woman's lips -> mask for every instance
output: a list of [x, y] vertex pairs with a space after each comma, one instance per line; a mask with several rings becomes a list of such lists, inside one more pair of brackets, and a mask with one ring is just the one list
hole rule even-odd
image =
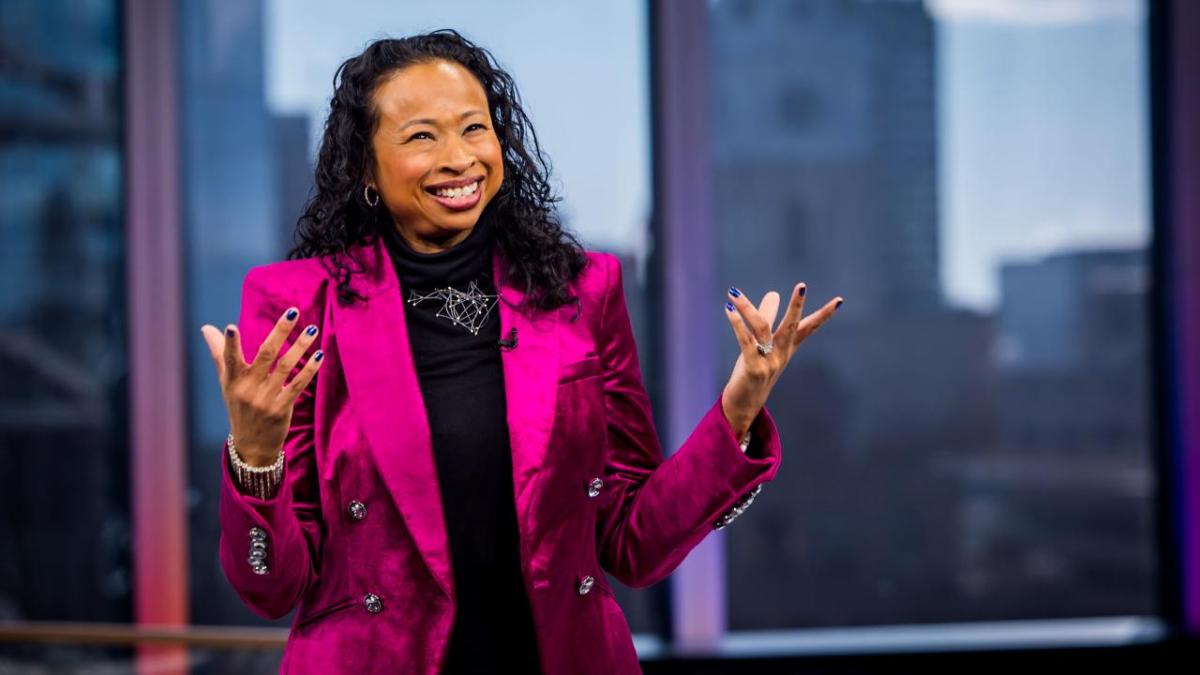
[[433, 199], [447, 209], [455, 211], [462, 211], [470, 209], [477, 205], [481, 197], [483, 190], [483, 181], [482, 179], [476, 183], [476, 189], [472, 194], [458, 197], [445, 197], [426, 191]]

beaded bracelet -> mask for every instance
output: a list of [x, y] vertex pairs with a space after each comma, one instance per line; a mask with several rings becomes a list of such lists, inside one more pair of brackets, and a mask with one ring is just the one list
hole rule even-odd
[[284, 460], [284, 453], [281, 449], [273, 464], [261, 467], [252, 466], [245, 463], [237, 452], [232, 433], [227, 435], [227, 442], [229, 455], [239, 487], [249, 491], [252, 495], [261, 499], [269, 499], [274, 495], [282, 479]]

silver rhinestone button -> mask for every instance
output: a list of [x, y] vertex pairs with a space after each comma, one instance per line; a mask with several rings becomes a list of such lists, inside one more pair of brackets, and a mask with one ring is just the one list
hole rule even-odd
[[367, 510], [365, 504], [357, 500], [351, 500], [348, 505], [348, 511], [351, 517], [356, 520], [363, 520], [367, 514]]
[[382, 601], [380, 597], [372, 593], [369, 593], [364, 596], [364, 606], [368, 612], [374, 614], [379, 613], [382, 609]]
[[590, 591], [594, 584], [594, 578], [589, 575], [583, 577], [579, 586], [578, 591], [580, 595], [585, 595]]
[[266, 535], [265, 531], [260, 528], [256, 526], [250, 529], [250, 536], [252, 540], [261, 541], [265, 540]]
[[603, 485], [603, 480], [598, 477], [592, 479], [588, 486], [587, 493], [588, 497], [591, 498], [598, 496]]

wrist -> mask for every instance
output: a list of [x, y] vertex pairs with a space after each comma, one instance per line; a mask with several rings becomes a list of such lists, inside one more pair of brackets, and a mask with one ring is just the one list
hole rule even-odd
[[282, 447], [267, 447], [251, 443], [235, 442], [235, 434], [231, 432], [227, 437], [228, 444], [234, 451], [240, 463], [255, 468], [263, 468], [275, 464], [282, 451]]
[[279, 457], [280, 451], [276, 450], [272, 452], [268, 452], [258, 451], [237, 446], [236, 451], [241, 461], [253, 468], [262, 468], [274, 465]]
[[723, 391], [721, 399], [721, 404], [723, 415], [733, 434], [734, 438], [741, 443], [749, 432], [754, 420], [757, 416], [757, 412], [752, 415], [747, 415], [736, 410], [731, 410], [728, 400]]
[[745, 419], [741, 416], [726, 413], [725, 416], [726, 421], [732, 431], [734, 437], [740, 441], [749, 431], [752, 420]]
[[751, 435], [749, 429], [750, 423], [739, 424], [726, 417], [726, 420], [729, 425], [734, 437], [737, 441], [742, 451], [745, 452], [749, 444], [749, 440]]
[[272, 498], [278, 491], [278, 487], [282, 479], [284, 464], [284, 454], [281, 448], [270, 462], [264, 465], [253, 465], [242, 454], [235, 444], [232, 432], [227, 437], [228, 452], [230, 469], [240, 489], [246, 493], [262, 499]]

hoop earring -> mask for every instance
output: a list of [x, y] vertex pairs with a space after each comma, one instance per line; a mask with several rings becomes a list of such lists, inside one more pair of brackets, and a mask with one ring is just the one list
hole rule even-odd
[[379, 194], [377, 190], [375, 192], [375, 197], [373, 202], [370, 196], [372, 189], [370, 185], [364, 185], [364, 198], [367, 204], [373, 208], [377, 206], [379, 202]]

